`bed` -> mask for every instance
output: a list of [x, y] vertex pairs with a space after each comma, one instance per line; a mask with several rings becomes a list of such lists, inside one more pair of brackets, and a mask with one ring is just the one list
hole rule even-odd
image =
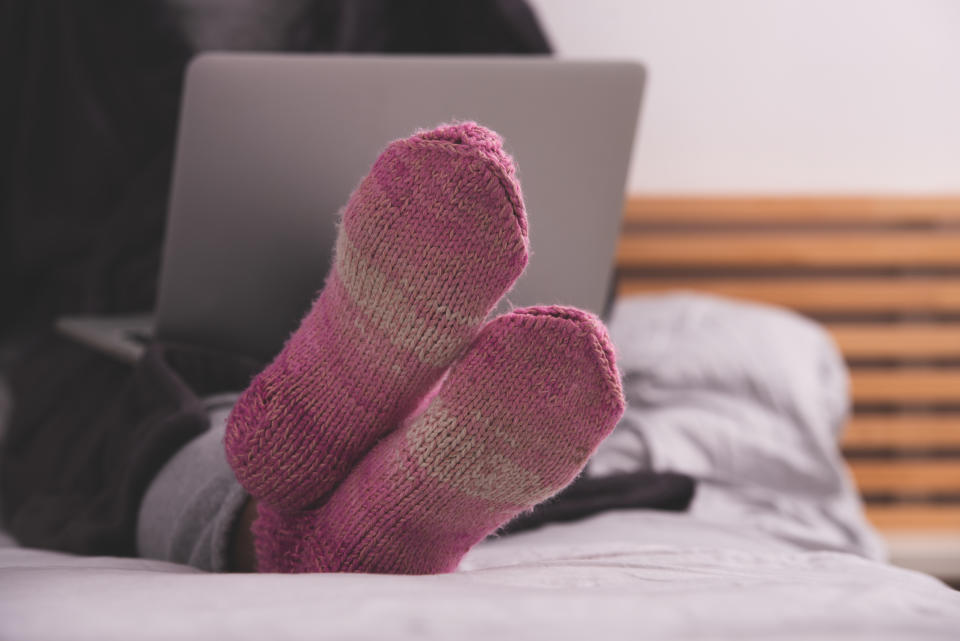
[[0, 638], [21, 640], [240, 639], [637, 639], [689, 640], [698, 639], [956, 639], [960, 624], [960, 596], [931, 577], [843, 553], [799, 551], [776, 541], [681, 515], [627, 510], [486, 542], [474, 550], [455, 574], [419, 577], [363, 575], [208, 575], [184, 566], [135, 559], [89, 558], [14, 548], [0, 548]]
[[[420, 577], [357, 575], [209, 575], [185, 566], [135, 559], [81, 557], [18, 547], [7, 538], [0, 547], [0, 639], [417, 638], [655, 638], [662, 639], [777, 638], [955, 639], [960, 632], [960, 594], [931, 576], [888, 565], [886, 542], [894, 541], [894, 560], [911, 562], [895, 544], [903, 533], [924, 535], [950, 553], [927, 559], [928, 567], [950, 577], [960, 523], [951, 492], [956, 491], [957, 400], [955, 364], [960, 348], [955, 322], [958, 202], [954, 199], [646, 199], [631, 199], [618, 259], [620, 299], [611, 322], [630, 407], [622, 423], [590, 464], [589, 475], [644, 469], [681, 472], [697, 478], [697, 493], [688, 513], [625, 510], [484, 542], [451, 575]], [[779, 308], [715, 297], [711, 294], [776, 303], [820, 320], [828, 329]], [[847, 421], [851, 387], [854, 413]]]
[[590, 462], [589, 475], [644, 469], [685, 473], [698, 480], [695, 498], [686, 513], [635, 510], [609, 511], [583, 520], [487, 540], [467, 556], [456, 573], [435, 576], [207, 574], [186, 566], [140, 559], [94, 558], [17, 547], [8, 540], [0, 549], [0, 639], [34, 640], [193, 639], [480, 639], [501, 638], [596, 639], [956, 639], [960, 628], [960, 594], [931, 576], [886, 564], [884, 544], [866, 518], [856, 486], [837, 445], [849, 410], [847, 369], [831, 338], [819, 325], [784, 309], [695, 293], [669, 293], [621, 299], [609, 325], [617, 347], [629, 406], [623, 421]]

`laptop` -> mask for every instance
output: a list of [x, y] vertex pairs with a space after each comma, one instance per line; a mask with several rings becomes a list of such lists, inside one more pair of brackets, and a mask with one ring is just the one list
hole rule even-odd
[[283, 54], [215, 53], [196, 57], [187, 71], [155, 319], [67, 319], [60, 329], [89, 343], [93, 325], [99, 324], [100, 348], [106, 331], [128, 345], [112, 351], [128, 361], [138, 353], [136, 336], [153, 333], [158, 339], [191, 343], [264, 359], [276, 354], [307, 310], [331, 267], [338, 213], [387, 142], [454, 120], [474, 120], [500, 133], [517, 164], [529, 218], [531, 258], [527, 269], [498, 310], [537, 304], [568, 304], [603, 314], [611, 300], [614, 255], [620, 227], [626, 180], [645, 77], [643, 66], [632, 62], [577, 62], [535, 57], [403, 57]]

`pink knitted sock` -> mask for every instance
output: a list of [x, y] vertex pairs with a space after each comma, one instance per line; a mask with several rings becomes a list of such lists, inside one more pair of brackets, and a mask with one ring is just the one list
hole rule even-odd
[[572, 481], [623, 413], [624, 403], [613, 352], [602, 324], [590, 314], [561, 306], [516, 310], [487, 324], [426, 408], [378, 444], [349, 475], [320, 509], [283, 514], [261, 504], [254, 527], [259, 571], [306, 572], [358, 572], [420, 574], [452, 571], [470, 548], [514, 516], [553, 495]]
[[336, 248], [334, 266], [319, 297], [279, 355], [245, 390], [229, 419], [225, 441], [228, 459], [241, 484], [257, 499], [284, 511], [307, 507], [329, 493], [384, 433], [395, 427], [474, 338], [488, 313], [521, 273], [527, 262], [527, 223], [515, 169], [496, 134], [474, 123], [444, 126], [388, 145], [346, 205]]

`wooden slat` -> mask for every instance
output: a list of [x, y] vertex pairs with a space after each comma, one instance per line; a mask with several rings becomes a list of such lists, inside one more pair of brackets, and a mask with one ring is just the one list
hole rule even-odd
[[894, 416], [862, 414], [853, 416], [844, 433], [842, 443], [845, 448], [915, 448], [919, 449], [960, 448], [960, 414], [943, 416], [935, 415], [898, 415]]
[[809, 312], [895, 312], [905, 310], [920, 310], [945, 313], [960, 311], [960, 278], [955, 277], [890, 280], [875, 278], [832, 278], [828, 280], [811, 278], [783, 279], [766, 277], [752, 278], [653, 278], [623, 277], [618, 285], [618, 296], [676, 290], [693, 290], [781, 305]]
[[826, 326], [847, 358], [960, 358], [960, 323], [849, 324], [835, 323]]
[[912, 231], [832, 232], [753, 232], [729, 233], [642, 232], [623, 236], [617, 250], [617, 264], [624, 268], [661, 268], [722, 266], [740, 268], [754, 267], [758, 268], [875, 267], [960, 267], [960, 233], [936, 233]]
[[960, 220], [960, 194], [946, 194], [937, 196], [903, 197], [884, 196], [822, 197], [797, 196], [745, 197], [713, 196], [694, 197], [678, 196], [629, 196], [625, 205], [625, 220], [632, 223], [715, 223], [719, 222], [776, 224], [815, 223], [841, 223], [845, 222], [879, 224], [916, 223], [936, 223]]
[[[930, 197], [633, 197], [628, 200], [625, 213], [627, 231], [618, 249], [617, 261], [622, 273], [618, 294], [692, 290], [786, 306], [811, 314], [960, 314], [960, 274], [938, 276], [774, 277], [768, 269], [960, 268], [960, 193]], [[942, 451], [960, 449], [960, 411], [947, 414], [856, 414], [844, 436], [843, 447], [862, 455], [849, 463], [861, 490], [868, 494], [960, 494], [960, 458], [944, 453], [934, 458], [862, 458], [868, 449]], [[898, 359], [911, 360], [960, 359], [960, 322], [935, 323], [831, 323], [828, 327], [847, 359]], [[960, 405], [960, 368], [856, 366], [852, 373], [852, 395], [859, 404]], [[876, 526], [887, 530], [960, 531], [960, 504], [869, 504], [868, 516]], [[717, 268], [755, 271], [748, 277], [647, 278], [636, 275], [642, 270], [698, 268], [705, 271]]]
[[857, 367], [852, 370], [851, 377], [852, 396], [855, 403], [960, 403], [960, 369], [941, 369], [914, 367], [898, 369]]
[[911, 459], [895, 460], [880, 461], [866, 460], [854, 460], [847, 462], [862, 493], [899, 493], [903, 494], [916, 493], [953, 493], [960, 492], [960, 460], [917, 460]]
[[866, 511], [868, 518], [875, 527], [888, 530], [955, 530], [960, 531], [960, 506], [952, 505], [939, 506], [935, 505], [868, 505]]

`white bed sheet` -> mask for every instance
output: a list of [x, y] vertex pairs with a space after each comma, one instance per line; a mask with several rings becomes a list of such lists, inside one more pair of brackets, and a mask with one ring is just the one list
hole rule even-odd
[[263, 639], [616, 639], [957, 639], [960, 634], [960, 595], [931, 577], [844, 553], [803, 551], [757, 532], [752, 534], [682, 514], [624, 511], [488, 542], [473, 550], [455, 574], [417, 577], [362, 575], [240, 575], [206, 574], [189, 567], [147, 560], [85, 557], [11, 547], [0, 547], [0, 639], [20, 640]]

